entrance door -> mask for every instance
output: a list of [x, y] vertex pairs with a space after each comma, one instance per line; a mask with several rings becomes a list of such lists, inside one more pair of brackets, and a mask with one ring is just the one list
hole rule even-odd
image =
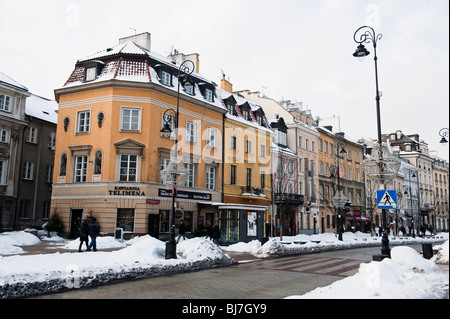
[[81, 219], [82, 219], [83, 209], [72, 209], [71, 212], [71, 222], [70, 233], [69, 235], [70, 239], [75, 239], [79, 237], [80, 235]]
[[158, 239], [159, 237], [159, 215], [157, 214], [149, 214], [148, 217], [148, 233], [149, 235]]

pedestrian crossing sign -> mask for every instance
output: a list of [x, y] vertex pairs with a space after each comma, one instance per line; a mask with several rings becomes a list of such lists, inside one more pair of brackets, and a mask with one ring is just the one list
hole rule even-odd
[[397, 207], [397, 192], [394, 190], [378, 190], [377, 193], [377, 208], [382, 209], [396, 209]]

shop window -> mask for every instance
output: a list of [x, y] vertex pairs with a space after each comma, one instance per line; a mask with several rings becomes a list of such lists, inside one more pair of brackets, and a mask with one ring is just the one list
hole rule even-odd
[[169, 224], [169, 220], [170, 210], [160, 210], [159, 213], [159, 224], [160, 222], [159, 228], [160, 232], [170, 232]]
[[223, 210], [225, 211], [220, 211], [219, 216], [219, 226], [221, 233], [221, 243], [237, 243], [239, 240], [239, 210]]
[[118, 209], [117, 210], [117, 218], [116, 225], [117, 228], [121, 228], [126, 232], [134, 232], [134, 224], [135, 210], [130, 208], [120, 208]]

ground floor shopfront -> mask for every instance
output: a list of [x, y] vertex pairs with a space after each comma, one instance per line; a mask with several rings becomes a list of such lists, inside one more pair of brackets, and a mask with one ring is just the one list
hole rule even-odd
[[[86, 183], [84, 184], [55, 184], [53, 190], [51, 212], [57, 214], [63, 222], [65, 235], [70, 238], [77, 238], [79, 234], [79, 229], [82, 219], [89, 216], [97, 218], [101, 228], [101, 232], [105, 234], [115, 234], [116, 230], [120, 228], [125, 237], [130, 236], [148, 234], [163, 240], [169, 239], [173, 204], [172, 191], [157, 185], [134, 183], [129, 184], [117, 183]], [[189, 189], [178, 189], [177, 196], [177, 206], [175, 212], [175, 224], [177, 228], [182, 219], [185, 224], [188, 235], [203, 234], [207, 223], [212, 224], [219, 220], [218, 207], [212, 204], [221, 201], [221, 192]]]

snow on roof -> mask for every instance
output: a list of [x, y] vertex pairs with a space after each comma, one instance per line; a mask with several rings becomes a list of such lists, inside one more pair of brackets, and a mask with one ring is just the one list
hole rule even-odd
[[16, 81], [2, 72], [0, 70], [0, 83], [3, 83], [9, 86], [13, 86], [20, 89], [28, 91], [28, 88]]
[[26, 99], [25, 114], [51, 123], [57, 124], [58, 115], [56, 111], [58, 110], [58, 105], [56, 101], [47, 99], [36, 95], [32, 94]]

